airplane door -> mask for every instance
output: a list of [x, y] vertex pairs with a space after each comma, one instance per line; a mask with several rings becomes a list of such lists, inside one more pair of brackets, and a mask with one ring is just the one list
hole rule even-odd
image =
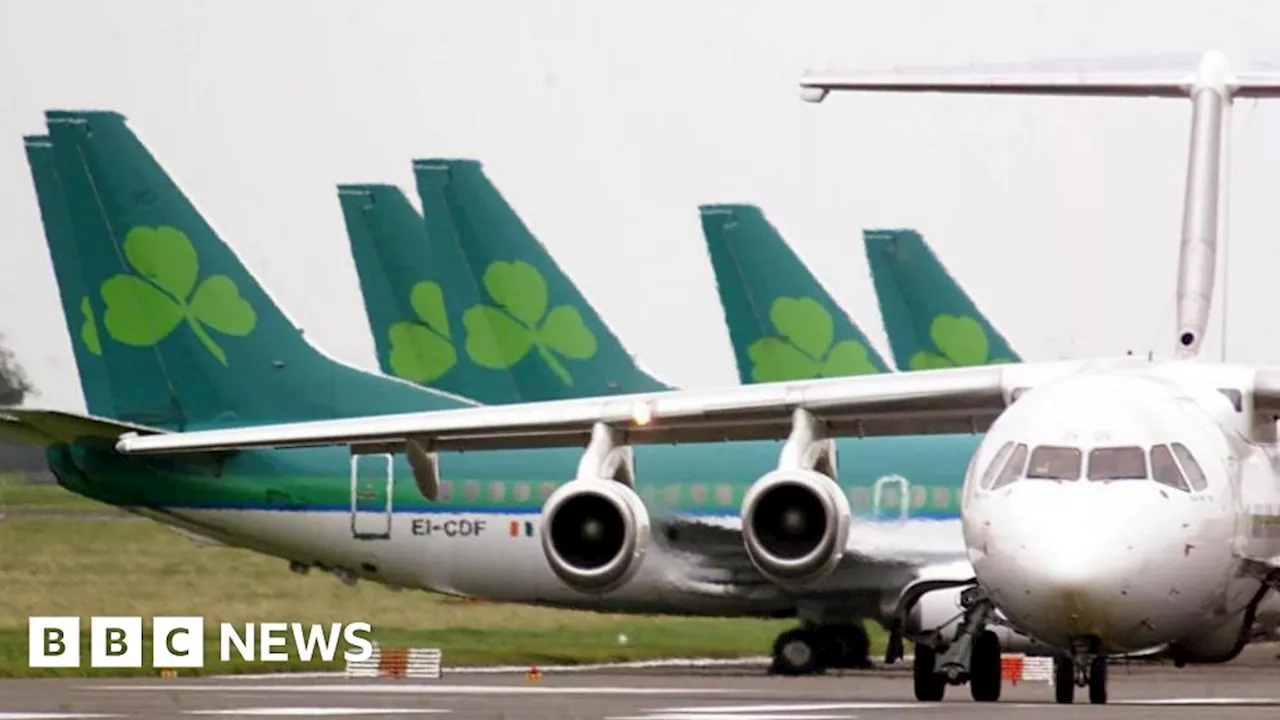
[[894, 494], [889, 497], [896, 497], [898, 508], [899, 520], [904, 521], [908, 519], [910, 496], [910, 482], [904, 477], [896, 474], [881, 477], [876, 482], [873, 489], [873, 515], [876, 519], [880, 519], [887, 504], [884, 502], [886, 491]]
[[351, 459], [351, 502], [352, 514], [351, 523], [353, 536], [358, 539], [386, 539], [390, 537], [392, 522], [392, 495], [394, 479], [394, 462], [391, 454], [352, 454]]

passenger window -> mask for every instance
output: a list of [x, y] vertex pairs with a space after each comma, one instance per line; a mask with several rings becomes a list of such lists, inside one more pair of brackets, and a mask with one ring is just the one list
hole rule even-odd
[[1088, 479], [1096, 481], [1125, 480], [1131, 479], [1144, 480], [1148, 478], [1146, 455], [1140, 447], [1102, 447], [1091, 450], [1089, 457]]
[[1150, 452], [1153, 479], [1159, 483], [1183, 491], [1190, 492], [1190, 488], [1168, 447], [1164, 445], [1153, 446]]
[[489, 500], [496, 503], [504, 502], [506, 488], [505, 484], [501, 481], [490, 481], [489, 488]]
[[1014, 446], [1014, 442], [1010, 441], [1003, 445], [993, 458], [980, 480], [979, 486], [984, 489], [990, 489], [993, 481], [1005, 464], [1009, 455], [1012, 451]]
[[1081, 477], [1082, 453], [1079, 448], [1060, 446], [1038, 446], [1032, 453], [1026, 477], [1031, 479], [1076, 480]]
[[992, 490], [1009, 485], [1020, 478], [1026, 471], [1028, 448], [1025, 444], [1018, 444], [992, 486]]
[[1195, 458], [1182, 443], [1172, 443], [1172, 449], [1192, 489], [1200, 492], [1208, 487], [1207, 478]]

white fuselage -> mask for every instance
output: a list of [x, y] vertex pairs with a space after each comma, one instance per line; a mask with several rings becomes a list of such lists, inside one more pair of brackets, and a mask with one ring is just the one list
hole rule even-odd
[[[1249, 533], [1256, 509], [1276, 499], [1270, 447], [1246, 439], [1249, 423], [1212, 382], [1179, 375], [1179, 362], [1068, 375], [1028, 391], [997, 420], [979, 448], [966, 481], [963, 516], [965, 542], [979, 582], [999, 608], [1021, 629], [1064, 651], [1083, 642], [1106, 654], [1133, 653], [1164, 646], [1184, 648], [1196, 662], [1229, 660], [1260, 581], [1241, 572], [1247, 559], [1276, 555], [1275, 541]], [[1186, 487], [1153, 479], [1158, 465], [1169, 480], [1169, 464], [1154, 459], [1152, 447], [1177, 445], [1199, 465], [1197, 483], [1186, 479], [1195, 470], [1178, 468]], [[1013, 465], [1006, 474], [987, 472], [993, 466]], [[1020, 458], [1017, 445], [1027, 446]]]

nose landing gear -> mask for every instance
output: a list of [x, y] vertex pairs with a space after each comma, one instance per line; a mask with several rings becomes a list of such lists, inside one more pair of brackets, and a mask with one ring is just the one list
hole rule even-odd
[[1088, 687], [1089, 700], [1091, 704], [1106, 704], [1108, 696], [1107, 689], [1108, 666], [1106, 657], [1096, 653], [1096, 644], [1089, 642], [1077, 646], [1072, 656], [1058, 656], [1054, 658], [1054, 683], [1055, 699], [1058, 704], [1070, 704], [1074, 702], [1074, 692], [1076, 687]]
[[994, 606], [978, 587], [972, 587], [961, 595], [964, 619], [949, 642], [939, 634], [917, 641], [913, 671], [914, 689], [917, 700], [923, 702], [937, 702], [943, 699], [947, 685], [958, 685], [968, 682], [973, 699], [977, 702], [995, 702], [999, 700], [1002, 688], [1001, 651], [999, 637], [987, 627], [995, 611]]

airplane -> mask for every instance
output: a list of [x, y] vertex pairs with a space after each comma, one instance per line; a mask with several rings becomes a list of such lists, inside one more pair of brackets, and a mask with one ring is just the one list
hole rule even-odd
[[[454, 347], [464, 343], [453, 328], [471, 328], [466, 309], [487, 301], [480, 288], [493, 293], [490, 267], [496, 262], [511, 266], [532, 261], [553, 291], [547, 305], [568, 307], [581, 316], [604, 344], [615, 350], [568, 365], [575, 374], [606, 373], [605, 378], [641, 377], [640, 385], [657, 383], [629, 362], [619, 342], [585, 299], [505, 201], [476, 161], [431, 159], [414, 162], [424, 213], [419, 216], [400, 189], [386, 184], [343, 185], [338, 188], [371, 328], [378, 341], [379, 363], [385, 373], [495, 404], [562, 397], [582, 397], [596, 395], [580, 384], [567, 387], [559, 377], [546, 372], [538, 358], [532, 358], [544, 372], [532, 382], [508, 375], [486, 383], [495, 373], [474, 363], [467, 369]], [[729, 296], [722, 266], [731, 251], [744, 270], [752, 263], [778, 270], [788, 255], [797, 271], [787, 287], [815, 304], [820, 297], [827, 307], [837, 308], [755, 207], [720, 205], [702, 207], [704, 226], [727, 308], [743, 296]], [[839, 338], [831, 339], [828, 359], [849, 356], [839, 348], [860, 342], [881, 372], [888, 368], [847, 317], [840, 317]], [[866, 667], [870, 663], [863, 653], [845, 652], [829, 655], [827, 667]], [[743, 294], [779, 284], [758, 273], [736, 286]], [[407, 323], [419, 337], [410, 356], [403, 348], [397, 364], [396, 333], [408, 334]], [[730, 333], [741, 361], [759, 334]], [[605, 392], [637, 392], [636, 382], [609, 380]], [[820, 668], [774, 661], [774, 672], [795, 673], [805, 666], [811, 672]], [[929, 616], [955, 616], [953, 601]], [[901, 477], [886, 475], [878, 478], [898, 486]], [[807, 650], [792, 649], [787, 656], [808, 657]], [[744, 383], [770, 378], [744, 375]], [[727, 325], [734, 329], [733, 312], [727, 312]], [[866, 643], [845, 643], [860, 652]], [[800, 373], [812, 377], [814, 367]]]
[[701, 222], [742, 384], [887, 372], [889, 368], [865, 335], [807, 268], [758, 207], [744, 204], [706, 204], [699, 206]]
[[1014, 362], [1023, 362], [1005, 338], [984, 315], [942, 264], [919, 232], [908, 229], [873, 229], [864, 231], [864, 245], [885, 329], [898, 369], [904, 370]]
[[671, 389], [639, 367], [616, 336], [488, 180], [480, 163], [468, 160], [430, 159], [413, 162], [423, 213], [419, 215], [398, 188], [390, 185], [341, 185], [338, 192], [382, 371], [489, 404]]
[[[207, 430], [123, 432], [115, 447], [125, 457], [179, 460], [201, 454], [376, 444], [417, 459], [419, 481], [431, 485], [438, 453], [492, 449], [584, 447], [575, 478], [559, 488], [544, 509], [541, 537], [551, 564], [571, 563], [584, 576], [607, 568], [609, 590], [626, 595], [624, 580], [663, 563], [643, 551], [648, 515], [621, 498], [646, 469], [643, 462], [620, 475], [608, 459], [629, 448], [717, 442], [741, 452], [763, 438], [784, 441], [774, 469], [759, 477], [744, 497], [743, 543], [756, 560], [776, 551], [773, 576], [807, 586], [846, 556], [841, 543], [786, 546], [753, 533], [766, 512], [784, 528], [837, 492], [831, 438], [982, 434], [965, 472], [961, 530], [974, 575], [960, 580], [921, 579], [905, 588], [894, 611], [900, 616], [931, 591], [960, 588], [964, 619], [954, 635], [919, 639], [914, 650], [913, 689], [918, 701], [941, 701], [948, 686], [967, 683], [975, 702], [998, 702], [1002, 691], [1000, 617], [1054, 649], [1054, 700], [1073, 703], [1076, 687], [1087, 687], [1091, 704], [1108, 702], [1108, 656], [1164, 647], [1179, 664], [1229, 662], [1247, 643], [1257, 605], [1279, 579], [1280, 448], [1275, 432], [1280, 410], [1280, 369], [1198, 358], [1208, 321], [1220, 224], [1225, 218], [1222, 187], [1227, 109], [1236, 97], [1280, 98], [1280, 73], [1233, 72], [1224, 53], [1205, 52], [1193, 73], [1078, 71], [905, 71], [804, 77], [800, 98], [817, 103], [834, 91], [887, 91], [1191, 98], [1193, 113], [1178, 276], [1178, 326], [1172, 358], [1119, 357], [988, 365], [545, 402]], [[609, 552], [568, 556], [560, 552], [576, 527], [610, 539]], [[780, 578], [778, 570], [804, 566], [804, 571]], [[843, 533], [843, 507], [831, 523]]]
[[[836, 484], [795, 485], [785, 473], [756, 484], [776, 466], [778, 445], [772, 441], [610, 449], [597, 459], [614, 479], [605, 494], [581, 496], [573, 483], [583, 454], [572, 448], [510, 448], [440, 456], [432, 447], [407, 455], [376, 445], [187, 454], [177, 458], [130, 458], [113, 449], [121, 433], [159, 434], [469, 408], [518, 408], [524, 405], [482, 406], [473, 400], [345, 365], [315, 348], [198, 212], [116, 112], [49, 111], [47, 137], [27, 138], [27, 150], [89, 414], [31, 408], [4, 410], [0, 430], [46, 447], [53, 473], [65, 488], [215, 541], [281, 557], [298, 573], [320, 568], [349, 583], [364, 578], [390, 585], [507, 601], [613, 612], [799, 618], [799, 626], [780, 635], [773, 649], [775, 673], [804, 674], [866, 658], [869, 643], [862, 620], [886, 623], [899, 592], [911, 582], [970, 577], [957, 515], [963, 469], [980, 438], [964, 435], [834, 440], [808, 459], [835, 475], [837, 453], [853, 461]], [[901, 618], [904, 634], [953, 622], [959, 589]], [[626, 532], [597, 535], [590, 514], [609, 507], [630, 517]], [[1035, 648], [1035, 641], [1001, 630], [1011, 647]], [[642, 571], [627, 558], [649, 557]]]

